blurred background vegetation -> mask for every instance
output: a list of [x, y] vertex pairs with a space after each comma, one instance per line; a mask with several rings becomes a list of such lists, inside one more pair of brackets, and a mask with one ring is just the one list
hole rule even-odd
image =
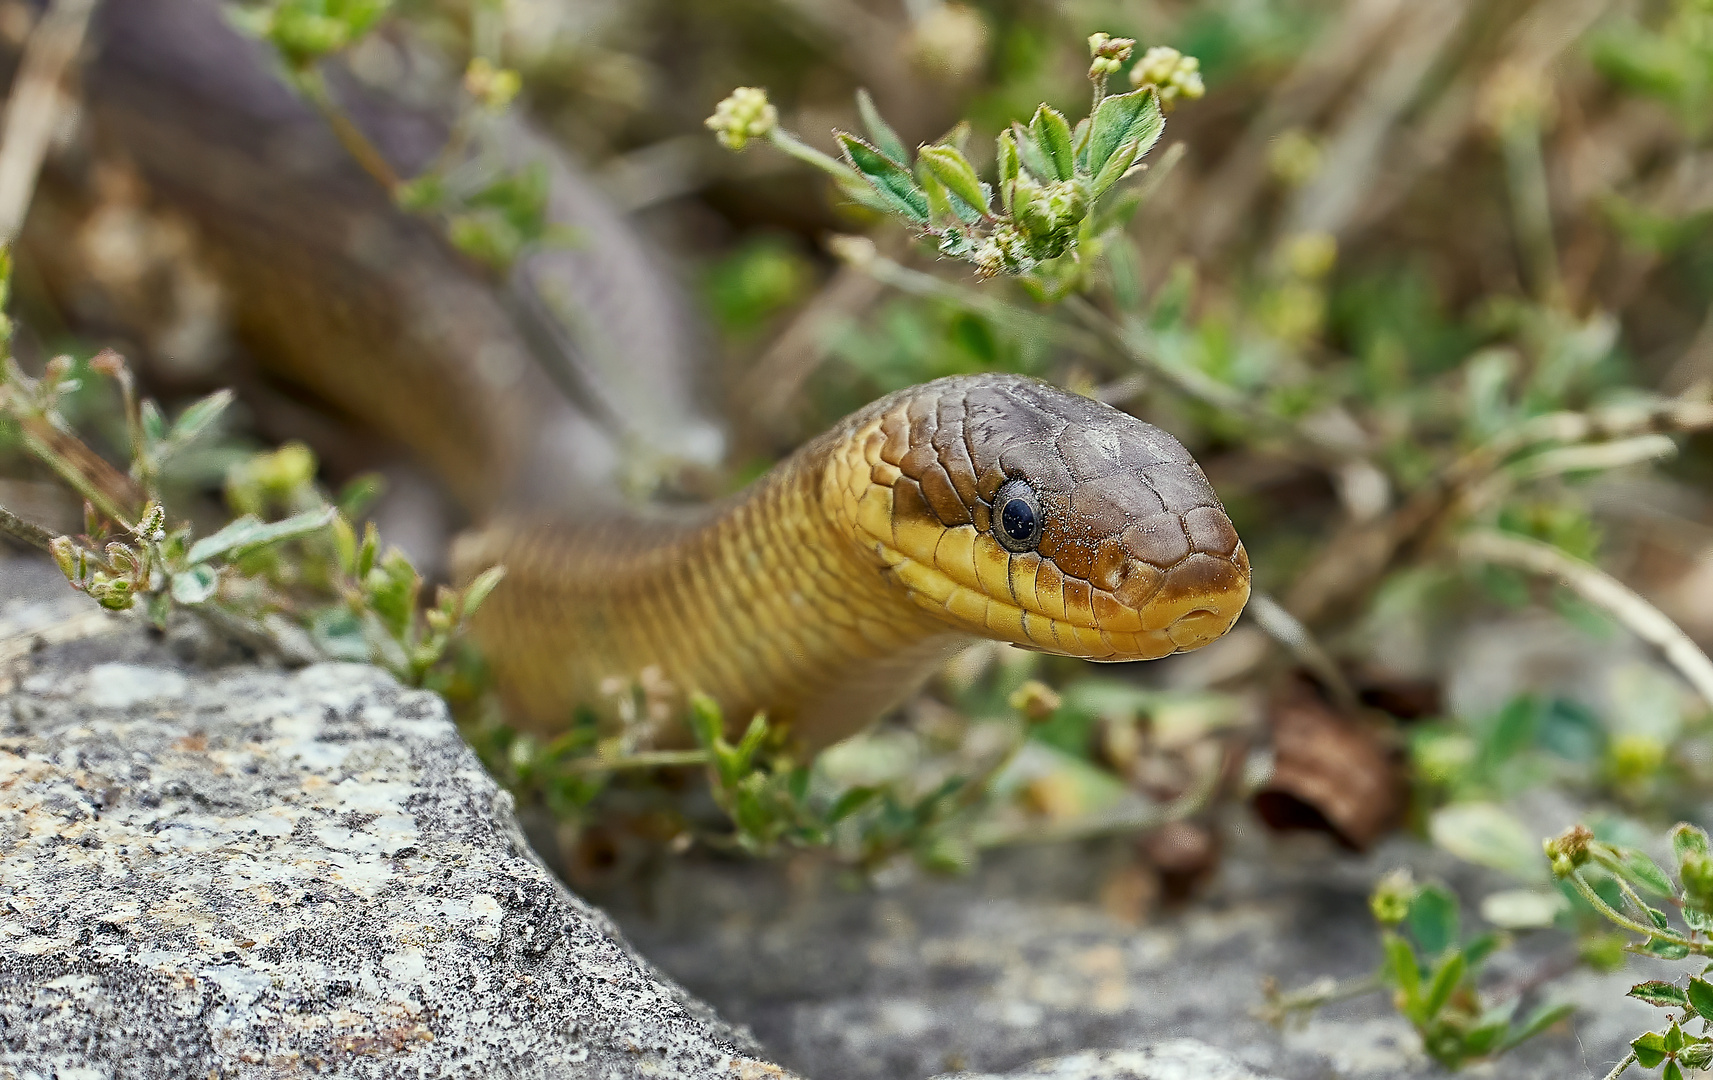
[[[955, 372], [1021, 371], [1100, 398], [1171, 430], [1197, 454], [1250, 550], [1259, 596], [1236, 631], [1198, 654], [1118, 670], [983, 646], [958, 659], [921, 700], [810, 766], [715, 746], [714, 800], [737, 823], [718, 826], [674, 774], [613, 766], [646, 693], [596, 704], [555, 744], [514, 736], [480, 695], [480, 664], [468, 658], [429, 677], [456, 700], [490, 764], [554, 822], [545, 829], [572, 878], [622, 872], [696, 838], [761, 850], [829, 842], [871, 874], [965, 868], [990, 844], [1115, 833], [1137, 838], [1135, 866], [1109, 902], [1136, 911], [1189, 896], [1218, 866], [1222, 823], [1238, 812], [1363, 849], [1398, 827], [1516, 879], [1482, 914], [1496, 926], [1572, 928], [1591, 963], [1622, 961], [1590, 907], [1553, 881], [1538, 840], [1581, 818], [1607, 843], [1637, 843], [1681, 819], [1712, 825], [1713, 639], [1713, 249], [1713, 3], [1708, 0], [668, 0], [281, 0], [233, 6], [233, 23], [277, 45], [275, 78], [363, 134], [342, 144], [368, 175], [340, 185], [310, 177], [299, 215], [359, 204], [429, 221], [445, 274], [503, 297], [533, 252], [602, 253], [614, 221], [665, 271], [657, 281], [614, 272], [619, 301], [573, 290], [585, 325], [660, 293], [688, 328], [674, 341], [696, 370], [649, 369], [659, 393], [714, 423], [719, 447], [651, 443], [645, 427], [618, 441], [628, 491], [685, 501], [730, 492], [848, 411], [889, 390]], [[19, 246], [20, 359], [120, 346], [170, 413], [216, 386], [237, 386], [240, 401], [223, 434], [175, 457], [160, 490], [184, 517], [217, 525], [223, 484], [236, 511], [263, 508], [251, 455], [293, 437], [318, 453], [272, 497], [291, 511], [293, 484], [345, 485], [377, 468], [388, 476], [382, 521], [433, 579], [445, 533], [486, 506], [444, 461], [510, 461], [483, 440], [517, 415], [499, 408], [470, 435], [444, 413], [427, 434], [357, 402], [280, 389], [288, 361], [345, 332], [331, 318], [308, 346], [244, 297], [265, 291], [282, 305], [369, 286], [349, 269], [298, 265], [197, 209], [209, 200], [138, 149], [167, 129], [61, 137]], [[863, 131], [854, 93], [863, 87], [908, 147], [969, 123], [974, 164], [992, 176], [992, 136], [1047, 102], [1075, 118], [1087, 113], [1090, 33], [1158, 44], [1199, 59], [1206, 97], [1180, 99], [1122, 210], [1083, 232], [1068, 297], [1047, 303], [1009, 278], [980, 281], [812, 169], [760, 141], [736, 155], [702, 125], [733, 86], [764, 87], [786, 130], [834, 155], [833, 129]], [[78, 514], [0, 425], [0, 504], [70, 532]], [[123, 414], [111, 385], [88, 378], [59, 405], [98, 448], [123, 457]], [[528, 124], [537, 148], [575, 171], [591, 212], [565, 215], [496, 116]], [[15, 52], [28, 39], [38, 9], [0, 3], [0, 34]], [[397, 258], [364, 263], [369, 277], [396, 283], [413, 263]], [[320, 500], [362, 516], [371, 490]], [[227, 193], [268, 239], [271, 214]], [[333, 251], [366, 243], [344, 218]], [[505, 302], [479, 318], [522, 318]]]

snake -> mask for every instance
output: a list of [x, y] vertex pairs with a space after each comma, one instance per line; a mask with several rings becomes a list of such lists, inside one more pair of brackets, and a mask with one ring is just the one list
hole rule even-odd
[[978, 639], [1103, 662], [1152, 659], [1205, 646], [1232, 627], [1249, 597], [1251, 568], [1242, 542], [1200, 465], [1173, 435], [1108, 405], [1020, 375], [983, 374], [944, 378], [885, 396], [834, 425], [725, 504], [678, 519], [635, 516], [584, 523], [499, 520], [458, 540], [452, 562], [462, 578], [499, 564], [508, 574], [472, 622], [478, 640], [518, 721], [546, 731], [564, 727], [574, 706], [639, 680], [667, 696], [695, 689], [715, 699], [730, 727], [761, 711], [810, 751], [837, 742], [913, 692], [950, 654]]
[[[1249, 597], [1249, 559], [1203, 470], [1172, 435], [1109, 406], [1019, 375], [956, 376], [890, 394], [836, 423], [735, 497], [697, 512], [638, 512], [596, 497], [621, 444], [698, 443], [688, 348], [671, 332], [675, 310], [624, 226], [545, 140], [518, 127], [511, 139], [548, 168], [555, 219], [576, 222], [584, 248], [537, 254], [517, 268], [533, 289], [483, 286], [423, 221], [401, 215], [333, 140], [323, 121], [281, 84], [257, 43], [238, 38], [211, 0], [130, 0], [102, 11], [99, 57], [88, 64], [79, 148], [49, 162], [22, 241], [32, 273], [68, 312], [87, 313], [151, 348], [171, 378], [195, 375], [192, 345], [231, 334], [254, 366], [258, 415], [290, 418], [309, 400], [411, 450], [479, 525], [451, 544], [451, 574], [462, 582], [497, 564], [508, 573], [471, 622], [514, 723], [541, 733], [564, 731], [578, 711], [634, 684], [670, 706], [699, 691], [713, 698], [735, 731], [759, 711], [811, 750], [846, 737], [911, 694], [944, 659], [977, 639], [1099, 661], [1145, 660], [1200, 647], [1229, 630]], [[527, 357], [539, 349], [515, 323], [532, 295], [599, 316], [569, 322], [600, 329], [588, 352], [619, 358], [583, 382], [592, 409], [573, 408]], [[101, 254], [146, 227], [190, 253], [163, 284]], [[432, 126], [379, 105], [363, 114], [400, 161], [438, 151]], [[160, 294], [196, 296], [196, 282], [218, 282], [221, 322], [156, 318]], [[681, 743], [689, 732], [667, 721], [652, 740]], [[615, 436], [588, 420], [596, 411], [617, 420]], [[413, 553], [436, 558], [438, 537]]]

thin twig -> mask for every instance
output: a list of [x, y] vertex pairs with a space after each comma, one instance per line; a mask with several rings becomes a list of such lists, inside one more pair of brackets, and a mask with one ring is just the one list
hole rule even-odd
[[402, 181], [384, 155], [332, 96], [319, 69], [309, 68], [296, 73], [294, 80], [302, 93], [324, 118], [341, 144], [357, 163], [391, 196], [396, 196]]
[[60, 81], [82, 47], [89, 20], [99, 0], [55, 0], [29, 37], [0, 126], [0, 245], [12, 243], [20, 230], [35, 187], [37, 176], [63, 109]]
[[1651, 603], [1603, 571], [1540, 541], [1481, 529], [1465, 535], [1459, 543], [1459, 553], [1467, 559], [1505, 565], [1556, 578], [1589, 603], [1605, 611], [1633, 633], [1661, 650], [1664, 656], [1709, 705], [1713, 707], [1713, 662], [1678, 625]]
[[130, 481], [76, 437], [58, 429], [42, 417], [23, 417], [19, 421], [26, 449], [46, 464], [63, 480], [104, 515], [129, 531], [138, 499]]
[[1298, 661], [1319, 679], [1338, 705], [1348, 712], [1360, 708], [1360, 702], [1354, 690], [1335, 662], [1305, 625], [1292, 615], [1269, 594], [1258, 591], [1251, 594], [1247, 610], [1265, 632], [1292, 653]]
[[54, 534], [39, 526], [18, 516], [3, 506], [0, 506], [0, 531], [24, 543], [46, 552], [50, 551], [50, 545]]
[[1616, 1064], [1612, 1070], [1602, 1080], [1616, 1080], [1629, 1066], [1637, 1061], [1637, 1054], [1633, 1050]]
[[574, 759], [559, 766], [564, 771], [576, 773], [595, 773], [631, 769], [640, 769], [670, 767], [696, 767], [709, 764], [711, 758], [705, 750], [681, 750], [677, 751], [654, 751], [633, 753], [617, 757], [595, 756]]

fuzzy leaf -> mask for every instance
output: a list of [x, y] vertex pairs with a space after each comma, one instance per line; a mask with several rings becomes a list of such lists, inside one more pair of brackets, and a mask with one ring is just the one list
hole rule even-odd
[[1685, 1047], [1679, 1054], [1677, 1060], [1682, 1067], [1690, 1069], [1704, 1069], [1713, 1063], [1713, 1043], [1699, 1043]]
[[464, 591], [461, 614], [466, 619], [474, 615], [505, 576], [506, 571], [503, 566], [494, 566], [477, 576]]
[[1409, 908], [1405, 925], [1425, 955], [1438, 956], [1457, 943], [1459, 936], [1459, 907], [1457, 899], [1444, 886], [1429, 884], [1418, 891]]
[[1689, 1007], [1689, 999], [1684, 990], [1668, 982], [1655, 980], [1637, 984], [1631, 987], [1626, 996], [1635, 998], [1656, 1007], [1681, 1009]]
[[1091, 186], [1091, 197], [1097, 199], [1121, 179], [1136, 159], [1140, 145], [1137, 141], [1130, 141], [1120, 146], [1100, 167]]
[[918, 225], [927, 224], [929, 215], [927, 197], [906, 169], [870, 144], [847, 133], [839, 132], [836, 136], [849, 162], [873, 187], [888, 207]]
[[962, 218], [954, 204], [950, 194], [923, 162], [918, 162], [918, 178], [927, 200], [929, 211], [929, 225], [935, 228], [944, 228], [961, 222]]
[[1692, 977], [1686, 993], [1686, 998], [1689, 1006], [1704, 1019], [1713, 1019], [1713, 985], [1698, 977]]
[[213, 596], [218, 586], [218, 574], [212, 567], [196, 564], [172, 576], [171, 585], [172, 600], [180, 604], [190, 606], [201, 604]]
[[1011, 129], [1001, 131], [996, 140], [996, 156], [997, 178], [1003, 209], [1008, 214], [1012, 213], [1013, 193], [1013, 184], [1019, 173], [1020, 164], [1017, 144]]
[[1420, 994], [1420, 971], [1414, 950], [1408, 942], [1399, 936], [1387, 934], [1383, 942], [1386, 956], [1386, 965], [1394, 985], [1406, 1001], [1406, 1010], [1413, 1010]]
[[1574, 1004], [1567, 1002], [1542, 1004], [1521, 1024], [1511, 1030], [1501, 1043], [1501, 1049], [1508, 1049], [1541, 1033], [1574, 1014], [1575, 1010]]
[[1462, 951], [1454, 951], [1447, 955], [1435, 968], [1421, 1008], [1423, 1022], [1431, 1021], [1445, 1006], [1467, 972], [1467, 961]]
[[1064, 115], [1044, 104], [1039, 106], [1030, 124], [1030, 132], [1043, 158], [1052, 170], [1043, 179], [1069, 180], [1073, 177], [1075, 169], [1071, 129]]
[[1018, 122], [1012, 122], [1013, 141], [1023, 166], [1033, 178], [1040, 180], [1051, 180], [1056, 174], [1056, 169], [1052, 162], [1041, 150], [1027, 127]]
[[167, 434], [167, 440], [178, 446], [188, 444], [208, 430], [228, 408], [234, 399], [232, 390], [223, 389], [199, 400], [184, 409]]
[[1675, 892], [1668, 877], [1649, 856], [1635, 849], [1593, 844], [1588, 849], [1594, 859], [1607, 869], [1643, 890], [1662, 897], [1674, 898]]
[[1670, 960], [1679, 960], [1689, 956], [1689, 951], [1686, 946], [1659, 938], [1650, 938], [1647, 942], [1633, 947], [1633, 951], [1641, 954], [1648, 955]]
[[233, 558], [268, 545], [311, 534], [327, 526], [333, 519], [335, 512], [332, 508], [304, 512], [278, 522], [265, 523], [249, 514], [233, 521], [214, 534], [196, 542], [187, 554], [187, 560], [192, 566], [220, 557]]
[[1632, 1049], [1636, 1055], [1638, 1065], [1645, 1069], [1656, 1068], [1666, 1059], [1664, 1034], [1656, 1032], [1648, 1032], [1631, 1041]]
[[947, 190], [974, 210], [985, 213], [988, 207], [989, 193], [966, 157], [954, 147], [943, 145], [922, 147], [918, 152], [920, 161]]
[[1713, 913], [1693, 903], [1686, 903], [1681, 910], [1681, 914], [1686, 924], [1691, 930], [1704, 934], [1713, 934]]
[[891, 126], [884, 120], [866, 88], [859, 88], [855, 94], [859, 114], [873, 144], [883, 153], [895, 161], [902, 162], [908, 160], [908, 153], [902, 141]]
[[1097, 175], [1101, 174], [1114, 154], [1127, 143], [1135, 142], [1138, 146], [1132, 157], [1132, 161], [1146, 154], [1163, 133], [1164, 123], [1156, 91], [1151, 86], [1134, 92], [1104, 98], [1096, 108], [1091, 124], [1087, 154], [1088, 171]]
[[1709, 840], [1706, 832], [1691, 824], [1680, 822], [1672, 830], [1671, 837], [1675, 859], [1680, 863], [1687, 854], [1710, 855]]

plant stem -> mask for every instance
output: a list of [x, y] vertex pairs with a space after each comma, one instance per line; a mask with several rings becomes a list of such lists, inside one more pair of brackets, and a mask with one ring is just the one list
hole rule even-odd
[[1584, 600], [1606, 612], [1641, 639], [1657, 647], [1692, 687], [1713, 706], [1713, 662], [1679, 626], [1651, 603], [1608, 574], [1543, 542], [1490, 530], [1479, 530], [1466, 535], [1459, 544], [1459, 552], [1467, 559], [1505, 565], [1556, 578]]
[[1711, 946], [1683, 938], [1670, 931], [1644, 925], [1613, 909], [1587, 882], [1582, 876], [1579, 869], [1568, 875], [1568, 879], [1577, 892], [1611, 922], [1642, 935], [1687, 947], [1691, 952], [1706, 955]]
[[1602, 1080], [1614, 1080], [1627, 1070], [1629, 1066], [1637, 1061], [1637, 1054], [1633, 1050], [1616, 1064]]
[[304, 95], [329, 124], [338, 140], [364, 170], [381, 185], [391, 198], [396, 195], [402, 180], [379, 149], [333, 98], [319, 69], [309, 67], [294, 73], [294, 81]]
[[45, 552], [49, 551], [53, 534], [33, 523], [19, 517], [3, 506], [0, 506], [0, 531], [22, 542], [37, 548]]
[[567, 771], [577, 773], [594, 773], [630, 769], [639, 769], [669, 767], [694, 767], [708, 764], [711, 759], [707, 752], [698, 750], [638, 752], [615, 758], [598, 756], [576, 759], [561, 766]]
[[78, 439], [55, 429], [46, 421], [39, 418], [20, 418], [20, 427], [26, 449], [45, 463], [63, 480], [103, 514], [127, 530], [132, 529], [132, 523], [118, 496], [107, 488], [129, 487], [129, 482]]

